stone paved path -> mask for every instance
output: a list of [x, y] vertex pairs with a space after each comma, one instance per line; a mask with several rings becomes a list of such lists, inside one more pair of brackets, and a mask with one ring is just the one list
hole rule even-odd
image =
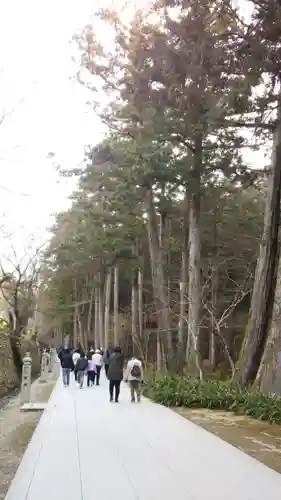
[[128, 388], [123, 385], [119, 404], [109, 403], [108, 398], [107, 382], [103, 377], [100, 387], [78, 389], [72, 382], [72, 387], [65, 389], [59, 383], [41, 420], [8, 492], [6, 500], [182, 500], [281, 500], [281, 475], [270, 469], [170, 410], [143, 399], [140, 405], [129, 403]]

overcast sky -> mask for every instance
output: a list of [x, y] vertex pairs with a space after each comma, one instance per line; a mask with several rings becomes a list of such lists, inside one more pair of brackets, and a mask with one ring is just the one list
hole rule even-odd
[[102, 136], [103, 128], [86, 102], [90, 96], [85, 89], [71, 78], [75, 73], [75, 65], [71, 60], [73, 49], [69, 42], [74, 33], [90, 20], [92, 14], [98, 4], [97, 0], [50, 0], [46, 1], [26, 0], [0, 0], [0, 66], [2, 70], [0, 77], [0, 108], [7, 112], [16, 108], [4, 121], [0, 127], [0, 221], [13, 232], [17, 231], [16, 247], [26, 246], [27, 235], [35, 232], [39, 241], [45, 238], [45, 229], [51, 222], [51, 214], [65, 207], [67, 198], [73, 184], [59, 178], [51, 163], [46, 157], [49, 151], [54, 151], [62, 165], [69, 168], [77, 165], [83, 158], [84, 144], [97, 142]]

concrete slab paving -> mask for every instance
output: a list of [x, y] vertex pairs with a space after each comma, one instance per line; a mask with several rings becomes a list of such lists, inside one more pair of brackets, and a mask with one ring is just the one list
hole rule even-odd
[[48, 403], [41, 402], [39, 403], [26, 403], [21, 406], [20, 410], [23, 411], [29, 412], [30, 411], [36, 412], [37, 411], [44, 411], [47, 407]]
[[100, 387], [78, 389], [73, 380], [70, 388], [63, 388], [59, 382], [41, 419], [8, 492], [5, 500], [50, 500], [56, 498], [63, 500], [92, 500], [97, 497], [106, 500], [172, 500], [277, 500], [281, 499], [281, 475], [267, 467], [172, 411], [144, 399], [140, 404], [130, 404], [128, 387], [123, 384], [119, 404], [109, 403], [107, 382], [103, 376]]

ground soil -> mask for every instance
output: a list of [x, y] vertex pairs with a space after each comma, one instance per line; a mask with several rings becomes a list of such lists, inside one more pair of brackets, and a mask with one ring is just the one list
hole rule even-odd
[[218, 411], [203, 409], [176, 408], [177, 412], [212, 433], [278, 472], [281, 473], [281, 426], [277, 425], [272, 425], [245, 417], [236, 415], [230, 412]]
[[[41, 416], [42, 412], [21, 412], [19, 396], [15, 395], [4, 401], [6, 404], [0, 409], [0, 500], [4, 499], [11, 481], [13, 478], [20, 462]], [[42, 402], [48, 401], [54, 387], [55, 382], [51, 381], [41, 385], [38, 380], [32, 384], [31, 393], [31, 401]]]

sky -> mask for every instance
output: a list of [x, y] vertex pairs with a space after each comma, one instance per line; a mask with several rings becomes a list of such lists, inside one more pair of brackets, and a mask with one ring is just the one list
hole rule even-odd
[[[57, 161], [65, 168], [76, 167], [83, 159], [84, 145], [97, 143], [102, 137], [105, 129], [86, 102], [91, 96], [74, 78], [77, 67], [73, 62], [74, 48], [69, 42], [74, 34], [88, 22], [99, 4], [98, 0], [40, 0], [0, 0], [0, 120], [3, 111], [8, 114], [0, 126], [0, 226], [5, 226], [5, 231], [13, 234], [13, 243], [20, 254], [27, 247], [30, 234], [35, 235], [38, 242], [42, 243], [46, 237], [46, 227], [50, 226], [53, 213], [65, 208], [68, 204], [67, 198], [74, 186], [73, 180], [61, 179], [47, 156], [48, 152], [55, 152]], [[3, 242], [0, 234], [1, 254], [9, 243], [7, 239]]]
[[[70, 43], [71, 37], [87, 24], [98, 7], [104, 6], [112, 1], [120, 7], [126, 0], [9, 0], [0, 0], [0, 121], [2, 110], [8, 114], [0, 126], [0, 227], [13, 236], [4, 239], [0, 230], [0, 261], [2, 255], [8, 252], [11, 239], [16, 252], [20, 256], [25, 253], [32, 235], [36, 246], [41, 245], [48, 237], [47, 229], [52, 223], [54, 213], [66, 208], [69, 204], [68, 197], [74, 187], [74, 181], [61, 178], [47, 155], [49, 151], [56, 153], [56, 161], [64, 168], [70, 169], [80, 164], [83, 159], [84, 146], [97, 143], [103, 136], [105, 129], [87, 102], [92, 97], [90, 91], [77, 82], [74, 77], [78, 67], [72, 60], [75, 50], [75, 45]], [[125, 4], [134, 7], [138, 0], [128, 1]], [[142, 8], [149, 0], [141, 0]]]

